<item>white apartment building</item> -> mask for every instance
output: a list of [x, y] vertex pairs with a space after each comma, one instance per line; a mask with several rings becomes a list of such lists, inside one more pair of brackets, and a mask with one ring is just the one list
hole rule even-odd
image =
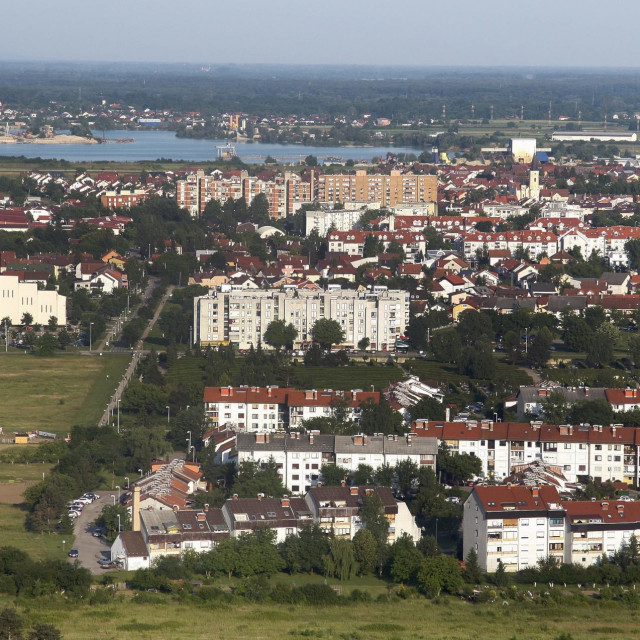
[[557, 236], [553, 233], [544, 231], [525, 230], [519, 231], [505, 231], [488, 233], [475, 231], [466, 233], [463, 238], [463, 249], [465, 259], [472, 259], [476, 257], [478, 251], [507, 250], [513, 255], [519, 250], [526, 251], [531, 258], [536, 258], [544, 254], [550, 256], [556, 253], [559, 245]]
[[346, 253], [352, 256], [363, 256], [367, 236], [375, 236], [378, 241], [382, 242], [385, 252], [391, 243], [396, 241], [402, 248], [405, 255], [405, 262], [422, 262], [426, 253], [426, 238], [422, 232], [404, 229], [396, 231], [363, 231], [359, 230], [341, 231], [331, 231], [328, 236], [329, 251], [333, 253]]
[[339, 210], [315, 210], [306, 212], [306, 220], [305, 235], [308, 236], [315, 230], [320, 237], [324, 238], [331, 229], [339, 231], [348, 231], [354, 228], [358, 222], [363, 212], [361, 209], [345, 209]]
[[345, 392], [338, 390], [300, 390], [291, 388], [242, 386], [240, 387], [206, 387], [204, 393], [205, 415], [214, 426], [224, 425], [237, 431], [258, 432], [274, 432], [301, 425], [303, 421], [319, 417], [332, 417], [338, 408], [343, 414], [344, 420], [359, 423], [361, 415], [361, 404], [369, 402], [379, 403], [381, 393], [356, 390]]
[[264, 342], [264, 334], [270, 322], [280, 319], [292, 324], [299, 333], [294, 346], [299, 347], [312, 341], [311, 331], [316, 321], [323, 318], [335, 320], [341, 325], [345, 335], [344, 347], [355, 348], [360, 340], [367, 336], [372, 350], [393, 351], [397, 337], [403, 334], [409, 320], [409, 293], [401, 290], [388, 290], [384, 287], [376, 287], [366, 291], [344, 290], [335, 287], [327, 290], [261, 290], [227, 291], [220, 287], [206, 296], [194, 298], [194, 341], [203, 345], [223, 345], [231, 343], [244, 350], [261, 343], [265, 349], [270, 347]]
[[19, 277], [10, 275], [0, 275], [0, 317], [10, 317], [12, 325], [20, 325], [23, 314], [28, 313], [32, 316], [34, 324], [47, 324], [51, 316], [55, 316], [59, 325], [66, 325], [67, 320], [66, 309], [66, 297], [60, 295], [55, 291], [39, 290], [37, 283], [20, 282]]
[[574, 228], [564, 234], [560, 238], [560, 245], [563, 250], [579, 249], [584, 259], [588, 259], [593, 252], [608, 260], [611, 265], [628, 266], [628, 261], [624, 245], [630, 240], [640, 238], [640, 228], [616, 225], [616, 226], [585, 229]]
[[236, 445], [239, 465], [246, 460], [264, 464], [273, 459], [283, 483], [292, 494], [303, 493], [322, 483], [321, 466], [335, 464], [350, 472], [356, 471], [359, 465], [367, 465], [376, 470], [385, 464], [394, 467], [403, 460], [411, 460], [420, 467], [428, 466], [435, 470], [438, 443], [435, 439], [393, 435], [385, 436], [381, 434], [370, 436], [363, 435], [343, 436], [324, 435], [316, 433], [302, 434], [296, 432], [288, 434], [281, 433], [263, 434], [237, 433]]
[[631, 536], [640, 534], [640, 503], [617, 501], [562, 501], [554, 486], [530, 487], [517, 485], [477, 486], [463, 505], [463, 552], [465, 556], [473, 549], [477, 551], [480, 567], [489, 572], [496, 572], [500, 560], [508, 571], [516, 571], [536, 565], [539, 560], [552, 557], [561, 563], [575, 563], [587, 566], [594, 564], [605, 554], [610, 556], [628, 544]]
[[623, 428], [618, 425], [605, 426], [595, 425], [548, 425], [541, 422], [521, 423], [493, 422], [489, 421], [449, 422], [418, 420], [412, 424], [412, 431], [420, 436], [434, 437], [443, 442], [454, 452], [464, 453], [478, 457], [482, 464], [482, 476], [500, 481], [510, 476], [515, 466], [538, 460], [560, 468], [568, 482], [580, 482], [590, 477], [597, 481], [619, 480], [633, 485], [638, 483], [638, 461], [640, 437], [640, 429]]

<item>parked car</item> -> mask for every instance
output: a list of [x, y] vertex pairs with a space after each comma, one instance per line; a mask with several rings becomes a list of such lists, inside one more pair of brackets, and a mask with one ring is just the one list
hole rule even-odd
[[79, 554], [77, 549], [74, 548], [70, 550], [68, 554], [68, 557], [73, 558], [78, 558], [78, 556]]
[[100, 538], [102, 535], [102, 530], [100, 529], [96, 529], [92, 532], [92, 536], [95, 537]]

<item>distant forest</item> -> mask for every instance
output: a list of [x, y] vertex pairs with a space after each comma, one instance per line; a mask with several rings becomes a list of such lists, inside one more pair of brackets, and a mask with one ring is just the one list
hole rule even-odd
[[447, 120], [470, 118], [473, 103], [475, 119], [489, 118], [492, 104], [494, 119], [518, 116], [523, 106], [526, 120], [547, 118], [550, 102], [553, 120], [562, 114], [576, 120], [579, 112], [583, 121], [603, 121], [605, 114], [640, 112], [640, 71], [613, 70], [477, 69], [440, 69], [359, 67], [233, 66], [160, 65], [29, 63], [11, 62], [0, 66], [0, 101], [9, 107], [38, 109], [54, 101], [76, 112], [100, 103], [130, 105], [137, 108], [168, 109], [179, 112], [199, 111], [204, 115], [228, 111], [254, 114], [352, 116], [368, 113], [375, 117], [386, 116], [398, 121], [440, 119], [445, 104]]

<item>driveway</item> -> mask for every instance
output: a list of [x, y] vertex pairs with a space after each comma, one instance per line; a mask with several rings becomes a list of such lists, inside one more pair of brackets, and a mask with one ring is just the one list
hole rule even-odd
[[[100, 499], [86, 505], [79, 517], [75, 520], [74, 525], [75, 542], [74, 546], [78, 551], [78, 557], [77, 559], [82, 566], [88, 569], [94, 574], [100, 574], [105, 572], [98, 564], [98, 559], [109, 555], [110, 547], [105, 541], [103, 537], [97, 538], [92, 535], [95, 528], [93, 522], [100, 514], [104, 505], [112, 502], [111, 492], [99, 491]], [[74, 559], [68, 558], [69, 562], [74, 562]]]

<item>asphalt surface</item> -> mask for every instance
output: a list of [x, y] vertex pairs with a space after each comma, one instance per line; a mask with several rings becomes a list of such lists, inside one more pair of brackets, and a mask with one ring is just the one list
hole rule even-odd
[[[94, 574], [101, 574], [105, 572], [98, 564], [99, 557], [110, 557], [110, 547], [105, 541], [104, 537], [96, 538], [92, 534], [96, 527], [93, 522], [101, 513], [103, 506], [112, 503], [111, 492], [99, 491], [100, 499], [86, 505], [80, 515], [74, 522], [74, 528], [75, 540], [73, 548], [78, 550], [78, 560], [81, 565], [89, 570]], [[71, 563], [76, 561], [72, 558], [67, 558]]]

